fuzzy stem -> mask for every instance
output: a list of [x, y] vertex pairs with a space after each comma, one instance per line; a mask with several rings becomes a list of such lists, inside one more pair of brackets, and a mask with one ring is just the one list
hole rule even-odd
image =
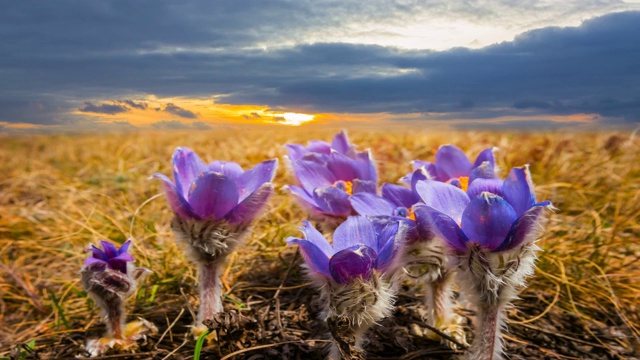
[[223, 307], [221, 298], [222, 292], [222, 286], [219, 273], [220, 268], [220, 262], [201, 262], [198, 269], [199, 277], [200, 299], [200, 305], [196, 325], [202, 324], [202, 320], [212, 319], [215, 314], [223, 311]]
[[124, 301], [120, 298], [114, 296], [113, 300], [106, 307], [106, 324], [108, 332], [112, 338], [120, 340], [124, 339], [125, 315], [124, 305]]
[[503, 317], [501, 308], [497, 305], [481, 305], [478, 311], [478, 322], [475, 337], [469, 355], [468, 359], [481, 360], [500, 360], [503, 358], [502, 353], [502, 336], [501, 332]]
[[450, 324], [452, 320], [452, 293], [450, 284], [451, 274], [444, 274], [431, 282], [426, 282], [425, 287], [426, 292], [425, 301], [429, 314], [428, 322], [432, 326], [439, 328], [444, 325]]

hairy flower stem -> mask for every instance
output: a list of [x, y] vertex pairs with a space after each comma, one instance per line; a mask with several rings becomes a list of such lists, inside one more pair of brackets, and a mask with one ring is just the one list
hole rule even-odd
[[106, 315], [106, 323], [108, 332], [112, 338], [120, 340], [125, 339], [124, 331], [125, 323], [126, 316], [124, 308], [124, 303], [123, 299], [114, 297], [107, 305], [107, 308], [105, 309]]
[[223, 311], [223, 306], [221, 298], [222, 294], [222, 284], [220, 280], [221, 261], [214, 262], [207, 262], [199, 263], [198, 271], [199, 275], [200, 304], [196, 322], [199, 326], [205, 320], [213, 319], [215, 314]]
[[499, 360], [503, 358], [502, 353], [502, 335], [500, 330], [503, 325], [503, 318], [502, 309], [496, 305], [486, 305], [479, 308], [477, 314], [478, 322], [475, 337], [468, 358], [476, 360]]

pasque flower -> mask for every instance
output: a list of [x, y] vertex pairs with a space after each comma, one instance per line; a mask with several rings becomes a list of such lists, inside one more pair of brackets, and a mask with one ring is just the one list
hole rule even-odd
[[299, 245], [310, 276], [321, 292], [321, 300], [324, 306], [322, 317], [327, 323], [335, 341], [330, 356], [335, 359], [342, 356], [347, 358], [361, 356], [362, 352], [362, 336], [369, 327], [391, 313], [395, 291], [391, 283], [391, 277], [398, 262], [398, 251], [406, 235], [405, 225], [389, 217], [382, 217], [371, 219], [361, 216], [352, 216], [337, 227], [333, 235], [333, 246], [307, 221], [303, 222], [304, 239], [289, 236], [286, 243]]
[[349, 199], [351, 195], [363, 192], [376, 193], [377, 176], [375, 166], [369, 151], [361, 152], [356, 152], [343, 131], [335, 136], [331, 144], [320, 141], [311, 141], [307, 147], [297, 144], [291, 144], [287, 145], [290, 163], [300, 186], [292, 185], [286, 186], [299, 204], [309, 211], [312, 217], [337, 224], [353, 213]]
[[[453, 312], [454, 302], [452, 289], [453, 281], [453, 273], [446, 268], [446, 253], [443, 242], [439, 239], [434, 239], [429, 222], [422, 218], [416, 218], [412, 207], [422, 201], [416, 191], [415, 186], [419, 181], [427, 179], [424, 169], [417, 169], [408, 178], [412, 188], [391, 184], [384, 184], [381, 188], [382, 197], [371, 193], [361, 193], [353, 195], [350, 200], [353, 207], [360, 215], [375, 216], [385, 215], [399, 218], [409, 226], [406, 244], [401, 249], [400, 259], [404, 275], [415, 283], [422, 286], [426, 293], [424, 298], [427, 312], [426, 320], [428, 324], [455, 339], [458, 343], [466, 344], [465, 334], [461, 324], [462, 318]], [[456, 347], [454, 343], [442, 338], [434, 332], [426, 329], [425, 334], [430, 338], [443, 341], [447, 346]]]
[[209, 164], [204, 163], [193, 151], [187, 148], [180, 147], [175, 150], [172, 158], [174, 182], [162, 174], [154, 174], [153, 177], [162, 180], [169, 203], [175, 215], [171, 227], [178, 241], [185, 243], [193, 260], [199, 266], [200, 306], [194, 330], [195, 335], [207, 329], [201, 321], [212, 318], [214, 314], [223, 311], [221, 296], [220, 269], [226, 258], [235, 249], [245, 236], [250, 226], [264, 208], [273, 191], [273, 180], [277, 166], [277, 160], [265, 161], [246, 171], [234, 162], [215, 161]]
[[[496, 148], [488, 148], [480, 152], [473, 163], [470, 161], [462, 150], [456, 146], [447, 144], [440, 147], [436, 153], [435, 162], [431, 162], [416, 160], [413, 162], [414, 170], [420, 169], [424, 169], [429, 179], [444, 182], [448, 182], [466, 191], [469, 184], [478, 178], [495, 178], [495, 161], [493, 152]], [[411, 173], [402, 179], [405, 183], [410, 183]]]
[[502, 359], [502, 346], [500, 330], [503, 326], [503, 310], [515, 296], [517, 290], [524, 285], [525, 278], [533, 272], [537, 248], [534, 243], [539, 233], [539, 220], [542, 210], [551, 205], [549, 201], [537, 202], [529, 170], [527, 166], [512, 169], [505, 180], [479, 178], [471, 182], [466, 192], [452, 185], [432, 180], [420, 181], [416, 188], [426, 205], [415, 207], [416, 218], [428, 220], [435, 234], [446, 242], [453, 254], [453, 263], [457, 267], [458, 279], [467, 296], [478, 306], [478, 321], [475, 339], [469, 354], [469, 359]]
[[86, 291], [101, 309], [106, 323], [108, 332], [105, 337], [97, 340], [90, 340], [87, 344], [87, 350], [94, 356], [102, 354], [112, 348], [123, 349], [129, 349], [135, 347], [136, 341], [150, 333], [157, 331], [156, 327], [148, 321], [141, 319], [125, 325], [126, 317], [124, 306], [125, 299], [135, 292], [138, 283], [150, 270], [136, 267], [131, 263], [135, 260], [128, 252], [132, 240], [127, 240], [119, 249], [109, 241], [100, 241], [102, 249], [91, 244], [91, 255], [87, 258], [81, 271], [82, 283]]

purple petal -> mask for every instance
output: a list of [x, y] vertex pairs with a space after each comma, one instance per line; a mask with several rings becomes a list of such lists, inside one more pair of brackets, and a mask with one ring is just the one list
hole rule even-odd
[[337, 152], [333, 152], [329, 157], [327, 164], [328, 169], [332, 172], [337, 180], [351, 181], [357, 178], [363, 178], [360, 173], [356, 160], [350, 158], [342, 154]]
[[362, 193], [355, 194], [350, 197], [350, 202], [353, 208], [358, 214], [368, 216], [387, 215], [391, 215], [397, 206], [386, 199], [374, 194], [364, 192]]
[[310, 222], [305, 220], [306, 221], [302, 221], [303, 225], [301, 229], [305, 235], [306, 240], [310, 241], [318, 247], [322, 251], [328, 256], [332, 256], [335, 252], [327, 240]]
[[465, 192], [455, 186], [433, 180], [426, 180], [416, 183], [416, 190], [426, 205], [445, 214], [456, 221], [456, 223], [460, 223], [462, 214], [469, 202], [469, 198]]
[[198, 176], [191, 190], [189, 197], [189, 203], [195, 213], [203, 219], [220, 219], [238, 204], [239, 197], [237, 188], [234, 181], [225, 175], [215, 172], [206, 172]]
[[325, 213], [333, 215], [348, 216], [351, 212], [351, 205], [349, 201], [349, 195], [344, 191], [336, 187], [331, 186], [327, 186], [314, 189], [313, 198], [318, 207]]
[[505, 240], [508, 233], [517, 217], [514, 209], [506, 200], [499, 196], [486, 192], [472, 199], [463, 214], [462, 221], [462, 228], [465, 234], [469, 239], [492, 251], [499, 247]]
[[118, 255], [118, 251], [115, 245], [108, 241], [102, 240], [101, 239], [100, 244], [101, 246], [107, 259], [111, 259], [116, 257]]
[[377, 173], [375, 163], [372, 156], [370, 151], [368, 149], [367, 151], [361, 152], [357, 154], [357, 163], [360, 175], [359, 174], [359, 178], [363, 180], [368, 180], [377, 183]]
[[495, 165], [494, 150], [498, 149], [493, 147], [492, 148], [488, 148], [479, 153], [479, 154], [476, 159], [473, 166], [474, 168], [478, 167], [484, 163], [485, 162], [489, 162], [492, 168], [496, 166]]
[[163, 181], [163, 185], [165, 192], [167, 198], [170, 206], [174, 212], [180, 217], [185, 219], [189, 219], [198, 218], [198, 217], [193, 211], [190, 205], [182, 194], [178, 191], [176, 187], [173, 183], [169, 178], [162, 174], [156, 173], [151, 177]]
[[381, 188], [381, 193], [383, 198], [387, 199], [397, 207], [402, 206], [407, 208], [411, 208], [414, 204], [420, 201], [420, 197], [411, 190], [405, 187], [393, 184], [384, 183]]
[[469, 182], [473, 182], [476, 179], [480, 178], [491, 179], [496, 178], [494, 165], [487, 161], [476, 167], [472, 170], [469, 178]]
[[535, 240], [541, 227], [538, 222], [538, 219], [544, 207], [540, 206], [537, 206], [532, 208], [515, 221], [510, 230], [505, 240], [495, 251], [498, 252], [511, 250], [527, 241], [531, 241]]
[[320, 212], [321, 210], [311, 195], [310, 195], [303, 189], [297, 186], [293, 185], [287, 185], [284, 190], [289, 190], [291, 194], [298, 203], [300, 205], [312, 211], [316, 211]]
[[387, 270], [395, 258], [402, 243], [397, 237], [401, 224], [396, 221], [385, 226], [382, 232], [378, 236], [378, 244], [380, 251], [379, 251], [375, 268], [382, 271]]
[[361, 244], [360, 246], [348, 249], [345, 249], [336, 253], [329, 261], [329, 268], [331, 275], [335, 281], [341, 284], [345, 284], [357, 278], [368, 279], [371, 277], [375, 264], [377, 255], [374, 250]]
[[118, 254], [120, 254], [127, 253], [129, 248], [132, 243], [132, 241], [133, 240], [129, 239], [122, 244], [118, 250]]
[[488, 192], [504, 197], [502, 190], [503, 181], [500, 179], [486, 179], [480, 178], [473, 181], [469, 186], [467, 192], [467, 194], [471, 200], [483, 192]]
[[[447, 177], [447, 179], [456, 178], [464, 176], [469, 176], [473, 166], [463, 151], [457, 147], [452, 145], [444, 145], [439, 148], [436, 154], [436, 161], [437, 171], [439, 178]], [[443, 182], [446, 179], [442, 179]]]
[[124, 274], [127, 274], [127, 262], [133, 260], [124, 260], [116, 258], [108, 260], [108, 264], [109, 268], [120, 272]]
[[311, 194], [315, 188], [331, 185], [336, 182], [336, 178], [330, 170], [323, 164], [307, 160], [300, 160], [293, 163], [294, 170], [301, 185], [305, 190], [306, 192]]
[[504, 197], [515, 210], [518, 217], [521, 216], [535, 204], [535, 195], [528, 166], [523, 166], [525, 167], [514, 168], [510, 171], [503, 185], [503, 189]]
[[459, 226], [453, 219], [437, 210], [427, 206], [421, 205], [414, 207], [414, 213], [416, 217], [416, 224], [428, 222], [430, 230], [434, 235], [439, 237], [445, 241], [449, 246], [459, 251], [466, 251], [466, 244], [469, 240]]
[[130, 262], [135, 261], [131, 254], [125, 252], [125, 253], [120, 254], [113, 258], [108, 261], [116, 260], [119, 260], [125, 262]]
[[278, 159], [270, 160], [258, 164], [240, 175], [236, 180], [236, 184], [238, 188], [239, 200], [242, 201], [259, 188], [266, 183], [272, 182], [278, 165]]
[[348, 155], [349, 151], [351, 148], [351, 146], [347, 136], [346, 132], [343, 130], [334, 137], [331, 144], [331, 148], [343, 155]]
[[352, 182], [352, 194], [362, 193], [363, 192], [375, 194], [377, 190], [376, 187], [376, 183], [372, 181], [356, 179], [355, 178]]
[[287, 237], [286, 242], [290, 245], [295, 244], [299, 245], [301, 252], [306, 264], [312, 272], [319, 273], [326, 276], [330, 276], [329, 269], [329, 257], [313, 243], [307, 240], [291, 237]]
[[411, 179], [409, 184], [411, 188], [412, 192], [414, 192], [417, 196], [416, 188], [416, 184], [420, 181], [429, 179], [428, 174], [425, 174], [424, 169], [418, 169], [412, 174]]
[[287, 144], [285, 145], [288, 151], [289, 157], [292, 161], [297, 161], [303, 158], [305, 154], [306, 154], [310, 151], [307, 148], [300, 144], [294, 144]]
[[175, 185], [179, 193], [184, 197], [188, 195], [191, 185], [195, 181], [197, 176], [208, 169], [207, 165], [201, 160], [197, 154], [190, 149], [185, 147], [179, 147], [174, 150], [172, 160]]
[[373, 249], [377, 249], [377, 236], [374, 228], [370, 220], [363, 216], [351, 216], [336, 229], [333, 236], [333, 250], [338, 251], [357, 245], [364, 245]]
[[264, 183], [263, 185], [244, 199], [227, 214], [224, 218], [227, 219], [230, 224], [237, 225], [248, 226], [265, 207], [274, 190], [273, 188], [273, 184], [269, 183]]
[[92, 252], [92, 256], [97, 259], [105, 261], [109, 260], [108, 259], [104, 251], [101, 249], [92, 244], [90, 249], [86, 250]]
[[234, 162], [215, 161], [208, 165], [208, 170], [217, 172], [225, 175], [232, 179], [238, 178], [244, 171], [241, 166]]
[[318, 140], [312, 140], [311, 142], [310, 140], [307, 147], [308, 151], [322, 154], [329, 155], [331, 152], [331, 145], [328, 143], [324, 141]]
[[413, 160], [414, 175], [416, 170], [422, 170], [422, 173], [425, 178], [437, 180], [441, 181], [445, 181], [449, 179], [440, 179], [438, 176], [437, 166], [433, 163], [419, 160]]

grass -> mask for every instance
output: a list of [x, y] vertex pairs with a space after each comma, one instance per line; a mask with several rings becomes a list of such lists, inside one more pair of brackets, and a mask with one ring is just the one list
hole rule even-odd
[[[170, 157], [175, 146], [189, 146], [208, 160], [223, 159], [236, 161], [245, 168], [263, 160], [284, 155], [283, 143], [331, 138], [337, 129], [249, 127], [202, 132], [145, 132], [97, 135], [2, 135], [0, 147], [0, 235], [0, 358], [70, 358], [81, 354], [86, 339], [99, 336], [104, 330], [97, 310], [80, 285], [79, 273], [89, 244], [105, 238], [122, 244], [127, 238], [134, 238], [133, 252], [138, 264], [154, 271], [129, 301], [129, 318], [140, 316], [157, 324], [160, 332], [143, 343], [136, 358], [194, 358], [195, 341], [185, 337], [197, 306], [196, 272], [174, 241], [168, 225], [172, 215], [161, 192], [160, 183], [146, 179], [155, 172], [170, 173]], [[510, 167], [530, 163], [539, 199], [550, 199], [559, 210], [551, 215], [539, 244], [543, 248], [536, 273], [511, 311], [507, 348], [514, 358], [619, 359], [640, 357], [640, 261], [640, 140], [629, 133], [524, 133], [438, 132], [379, 129], [368, 131], [354, 129], [349, 132], [353, 143], [373, 150], [382, 182], [394, 182], [410, 170], [410, 159], [432, 160], [439, 144], [454, 143], [473, 156], [488, 146], [500, 147], [497, 157], [504, 176]], [[295, 249], [285, 247], [284, 237], [294, 234], [305, 214], [281, 191], [271, 199], [269, 210], [256, 225], [245, 246], [231, 257], [223, 277], [225, 308], [236, 309], [256, 322], [255, 328], [202, 347], [200, 358], [319, 358], [326, 339], [313, 300], [317, 293], [306, 284]], [[452, 352], [414, 334], [410, 328], [420, 322], [420, 290], [406, 285], [400, 290], [396, 315], [371, 332], [368, 349], [371, 359], [451, 358]], [[280, 186], [293, 181], [282, 162], [275, 181]]]

